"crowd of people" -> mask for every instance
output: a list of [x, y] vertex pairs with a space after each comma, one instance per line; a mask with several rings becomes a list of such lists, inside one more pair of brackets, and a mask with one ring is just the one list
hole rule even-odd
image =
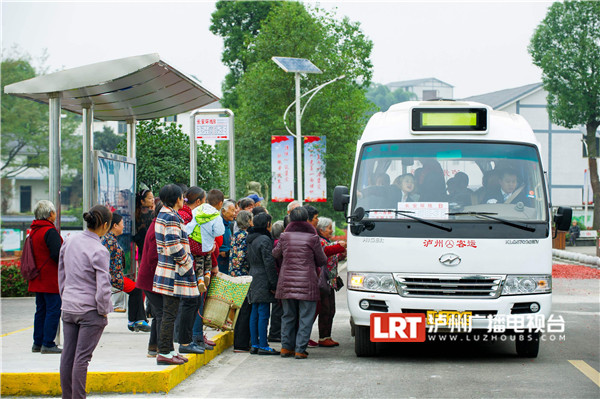
[[[64, 398], [84, 397], [88, 364], [106, 326], [108, 314], [113, 311], [112, 294], [122, 291], [128, 295], [128, 330], [149, 332], [148, 357], [155, 357], [158, 365], [181, 365], [189, 360], [181, 354], [202, 353], [216, 346], [203, 332], [203, 308], [210, 282], [219, 272], [232, 276], [252, 276], [248, 293], [240, 309], [234, 331], [234, 352], [307, 359], [307, 347], [333, 347], [340, 344], [331, 337], [335, 306], [335, 292], [344, 285], [338, 274], [338, 262], [346, 256], [346, 241], [332, 242], [333, 221], [319, 215], [317, 208], [294, 201], [287, 206], [288, 213], [284, 220], [274, 221], [256, 193], [234, 202], [216, 188], [206, 192], [198, 187], [170, 184], [161, 187], [158, 201], [149, 189], [137, 193], [136, 226], [134, 241], [137, 245], [139, 265], [135, 281], [124, 273], [125, 256], [118, 240], [124, 229], [123, 217], [102, 205], [95, 205], [82, 216], [88, 228], [83, 233], [70, 237], [64, 242], [54, 226], [56, 211], [50, 200], [36, 203], [31, 233], [35, 260], [41, 274], [29, 282], [29, 290], [36, 293], [33, 352], [61, 354], [60, 374]], [[59, 348], [54, 341], [60, 320], [61, 310], [64, 329], [64, 348]], [[311, 330], [318, 317], [319, 342], [310, 339]], [[273, 349], [268, 342], [281, 342], [281, 350]]]

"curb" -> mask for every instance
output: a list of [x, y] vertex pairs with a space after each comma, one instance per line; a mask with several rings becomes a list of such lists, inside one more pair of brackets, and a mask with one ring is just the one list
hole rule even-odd
[[552, 251], [552, 257], [555, 258], [571, 261], [588, 266], [591, 266], [597, 269], [600, 265], [600, 257], [582, 254], [574, 252], [562, 250], [554, 249]]
[[[198, 369], [208, 363], [226, 349], [233, 345], [233, 334], [230, 330], [219, 334], [213, 339], [216, 344], [214, 350], [208, 351], [201, 355], [197, 354], [187, 355], [188, 362], [180, 366], [169, 366], [153, 371], [127, 372], [88, 372], [86, 392], [103, 393], [167, 393], [173, 388], [192, 374]], [[62, 393], [60, 385], [60, 373], [1, 373], [1, 396], [11, 395], [18, 396], [38, 396], [43, 395], [60, 396]]]

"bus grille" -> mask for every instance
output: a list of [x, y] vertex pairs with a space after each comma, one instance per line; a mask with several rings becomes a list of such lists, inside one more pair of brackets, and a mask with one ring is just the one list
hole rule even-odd
[[441, 297], [464, 298], [497, 298], [500, 294], [504, 276], [500, 275], [479, 275], [431, 274], [415, 274], [409, 275], [396, 273], [394, 276], [398, 289], [399, 294], [404, 297]]

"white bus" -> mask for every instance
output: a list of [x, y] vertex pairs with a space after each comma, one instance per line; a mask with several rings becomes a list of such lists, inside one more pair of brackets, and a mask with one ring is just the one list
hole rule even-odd
[[[356, 355], [371, 356], [377, 354], [370, 323], [372, 313], [425, 315], [426, 324], [438, 333], [454, 332], [455, 320], [463, 320], [471, 333], [488, 331], [492, 326], [514, 316], [547, 319], [551, 312], [552, 272], [552, 230], [547, 186], [540, 156], [540, 147], [531, 128], [521, 116], [492, 110], [489, 106], [473, 102], [426, 101], [399, 103], [371, 118], [358, 142], [351, 189], [337, 186], [334, 193], [334, 209], [347, 212], [349, 224], [347, 243], [348, 251], [348, 300]], [[536, 357], [539, 350], [539, 332], [510, 329], [504, 332], [515, 338], [517, 354], [526, 357]], [[558, 229], [567, 230], [570, 223], [570, 208], [560, 208], [554, 220]]]

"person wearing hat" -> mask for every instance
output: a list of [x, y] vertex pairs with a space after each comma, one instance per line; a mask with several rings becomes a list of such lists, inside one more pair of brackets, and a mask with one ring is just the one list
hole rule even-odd
[[252, 195], [248, 195], [248, 198], [252, 199], [254, 202], [254, 207], [262, 206], [261, 205], [261, 201], [265, 199], [264, 198], [259, 196], [260, 195], [254, 194], [250, 194]]

